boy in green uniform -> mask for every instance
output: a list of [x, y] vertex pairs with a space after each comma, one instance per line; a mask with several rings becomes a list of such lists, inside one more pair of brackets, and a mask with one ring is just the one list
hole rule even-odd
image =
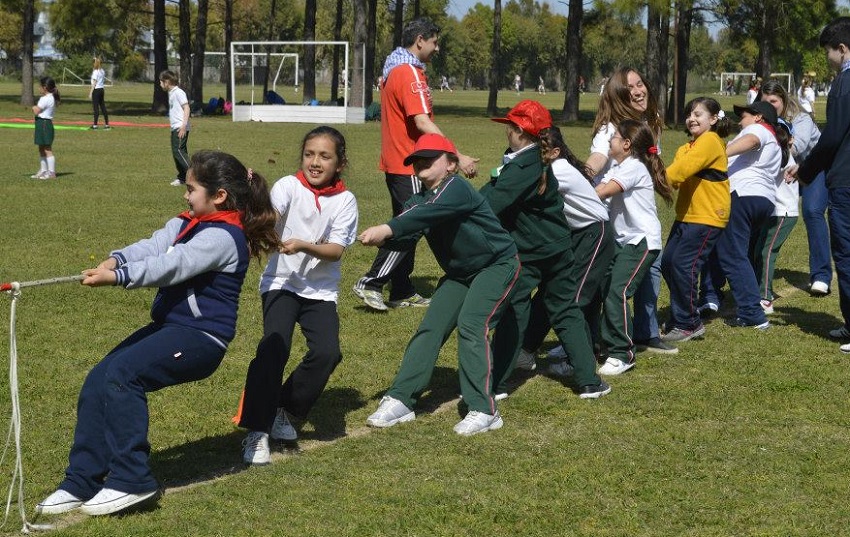
[[407, 200], [403, 211], [387, 223], [366, 229], [358, 238], [363, 244], [401, 249], [414, 242], [423, 234], [445, 274], [432, 297], [430, 306], [421, 324], [409, 343], [393, 384], [382, 399], [376, 412], [366, 420], [373, 427], [387, 427], [416, 418], [412, 408], [417, 397], [426, 390], [442, 345], [457, 326], [458, 332], [458, 356], [461, 393], [470, 411], [453, 429], [460, 435], [470, 435], [501, 428], [503, 421], [496, 407], [493, 388], [493, 360], [489, 340], [490, 332], [498, 323], [520, 271], [520, 266], [514, 241], [501, 226], [484, 198], [464, 179], [457, 174], [458, 154], [452, 142], [438, 134], [429, 133], [422, 136], [416, 142], [413, 153], [405, 159], [405, 165], [411, 165], [426, 189]]
[[552, 174], [545, 174], [538, 142], [540, 135], [552, 126], [551, 114], [537, 101], [525, 100], [519, 103], [503, 118], [494, 118], [496, 122], [505, 123], [509, 147], [503, 158], [503, 165], [492, 171], [490, 182], [482, 187], [481, 192], [516, 243], [523, 269], [509, 307], [494, 337], [493, 345], [496, 358], [496, 393], [506, 392], [506, 380], [512, 372], [530, 316], [530, 294], [538, 285], [545, 284], [543, 300], [552, 325], [573, 366], [573, 382], [581, 398], [597, 398], [609, 394], [612, 388], [596, 374], [596, 363], [584, 316], [574, 299], [577, 287], [570, 231], [563, 212], [563, 200], [559, 194], [557, 181]]

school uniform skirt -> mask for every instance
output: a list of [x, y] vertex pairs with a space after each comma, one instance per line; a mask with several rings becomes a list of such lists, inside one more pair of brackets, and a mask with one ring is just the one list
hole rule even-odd
[[35, 145], [44, 146], [52, 146], [54, 139], [54, 128], [52, 120], [38, 117], [35, 117], [35, 128], [34, 141]]

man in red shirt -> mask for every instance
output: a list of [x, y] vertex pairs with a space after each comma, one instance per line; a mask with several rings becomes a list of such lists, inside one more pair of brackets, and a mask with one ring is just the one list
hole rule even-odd
[[[431, 93], [425, 73], [425, 66], [439, 50], [438, 40], [441, 29], [427, 18], [418, 18], [405, 25], [402, 36], [402, 46], [397, 48], [386, 58], [382, 74], [381, 97], [381, 147], [380, 168], [385, 174], [386, 183], [391, 196], [393, 216], [397, 216], [410, 196], [421, 191], [422, 187], [411, 166], [404, 164], [404, 159], [412, 153], [417, 139], [424, 133], [444, 134], [432, 120], [433, 113]], [[396, 251], [380, 248], [370, 270], [355, 284], [353, 291], [370, 308], [383, 311], [389, 307], [427, 307], [431, 301], [417, 293], [410, 279], [414, 264], [415, 247], [405, 251]], [[476, 164], [479, 160], [459, 153], [460, 170], [470, 178], [477, 174]], [[385, 302], [381, 291], [387, 282], [391, 283], [389, 302]]]

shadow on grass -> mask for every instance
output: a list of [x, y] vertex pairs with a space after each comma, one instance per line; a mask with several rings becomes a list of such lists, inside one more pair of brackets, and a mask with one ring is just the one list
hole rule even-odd
[[298, 434], [300, 439], [308, 440], [329, 441], [346, 436], [346, 415], [367, 405], [360, 391], [350, 387], [332, 387], [324, 391], [304, 422], [313, 425], [313, 430]]
[[[437, 366], [433, 370], [429, 385], [425, 392], [420, 396], [413, 409], [418, 414], [424, 412], [430, 413], [435, 411], [444, 404], [457, 398], [460, 392], [457, 369], [443, 366]], [[377, 402], [387, 393], [383, 390], [372, 395], [368, 401]]]
[[785, 279], [789, 284], [798, 289], [808, 292], [810, 276], [808, 272], [804, 272], [787, 269], [776, 269], [775, 272], [774, 279]]
[[794, 307], [787, 307], [777, 306], [775, 315], [771, 318], [780, 320], [789, 325], [796, 325], [801, 331], [828, 339], [828, 331], [844, 324], [841, 320], [833, 315], [821, 312], [814, 312]]

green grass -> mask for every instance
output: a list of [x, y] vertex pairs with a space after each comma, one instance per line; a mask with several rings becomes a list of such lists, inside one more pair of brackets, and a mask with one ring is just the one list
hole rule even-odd
[[[384, 431], [368, 430], [363, 424], [394, 375], [404, 348], [423, 313], [413, 310], [371, 314], [347, 291], [373, 260], [374, 250], [356, 244], [345, 254], [339, 306], [344, 359], [303, 430], [300, 454], [285, 453], [269, 467], [245, 469], [239, 462], [242, 433], [230, 423], [262, 325], [257, 285], [261, 266], [254, 263], [244, 290], [237, 335], [220, 370], [208, 380], [150, 394], [152, 467], [168, 489], [157, 510], [125, 517], [57, 517], [63, 535], [275, 535], [326, 536], [597, 535], [601, 536], [840, 535], [847, 533], [848, 388], [847, 360], [823, 334], [841, 322], [836, 296], [815, 300], [804, 291], [808, 270], [804, 227], [801, 221], [781, 253], [774, 327], [765, 334], [712, 323], [704, 340], [685, 343], [677, 356], [640, 355], [636, 370], [611, 381], [613, 394], [598, 401], [581, 401], [557, 381], [537, 376], [518, 376], [516, 391], [501, 405], [505, 428], [469, 439], [457, 437], [450, 428], [458, 420], [454, 338], [445, 346], [429, 392], [419, 403], [417, 421]], [[27, 280], [73, 274], [94, 265], [110, 251], [147, 235], [184, 208], [181, 191], [167, 184], [174, 174], [166, 128], [115, 128], [111, 132], [58, 131], [55, 147], [59, 180], [46, 182], [27, 179], [39, 163], [30, 130], [0, 129], [0, 156], [5, 161], [0, 209], [0, 281]], [[91, 289], [71, 284], [26, 289], [19, 303], [17, 324], [28, 511], [61, 480], [72, 436], [77, 393], [86, 373], [112, 346], [147, 321], [153, 290]], [[295, 170], [300, 139], [312, 125], [231, 122], [227, 117], [194, 118], [189, 150], [220, 147], [272, 180]], [[480, 157], [482, 170], [497, 166], [505, 144], [503, 128], [485, 118], [486, 92], [435, 93], [439, 124], [464, 152]], [[348, 184], [361, 205], [360, 229], [386, 220], [390, 210], [382, 175], [377, 171], [379, 127], [374, 124], [341, 126], [349, 142]], [[166, 123], [166, 118], [146, 116], [150, 86], [117, 86], [107, 90], [107, 103], [115, 120]], [[565, 127], [566, 138], [580, 158], [586, 158], [596, 95], [582, 96], [582, 124]], [[65, 88], [56, 121], [89, 121], [85, 88]], [[423, 241], [417, 258], [416, 283], [428, 294], [441, 274]], [[0, 83], [0, 118], [31, 116], [17, 101], [19, 86]], [[663, 137], [664, 154], [670, 157], [686, 137], [670, 129]], [[8, 342], [9, 299], [0, 300], [1, 342]], [[563, 94], [548, 94], [543, 101], [553, 111], [561, 110]], [[9, 483], [12, 465], [6, 453], [0, 489]], [[505, 110], [520, 98], [504, 91], [499, 100]], [[20, 528], [13, 515], [1, 530], [11, 534]], [[665, 234], [673, 218], [670, 210], [661, 205]], [[305, 351], [298, 337], [289, 369]], [[664, 317], [669, 296], [664, 288], [659, 303]], [[0, 404], [9, 411], [8, 395], [2, 390]]]

